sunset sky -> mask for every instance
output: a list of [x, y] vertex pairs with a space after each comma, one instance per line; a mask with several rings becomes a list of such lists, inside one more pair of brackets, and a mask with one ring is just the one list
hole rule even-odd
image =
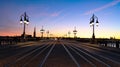
[[90, 27], [89, 23], [92, 16], [94, 13], [98, 18], [99, 22], [100, 22], [98, 27], [95, 27], [95, 34], [97, 38], [107, 38], [111, 37], [120, 38], [120, 0], [0, 0], [0, 36], [18, 36], [22, 34], [23, 30], [23, 23], [21, 26], [20, 21], [20, 17], [25, 11], [30, 18], [30, 22], [29, 25], [26, 26], [26, 33], [32, 35], [33, 33], [34, 27], [36, 27], [37, 36], [41, 36], [40, 31], [40, 30], [42, 27], [43, 26], [45, 30], [45, 34], [48, 29], [51, 32], [49, 33], [54, 35], [52, 36], [63, 36], [68, 33], [69, 30], [71, 33], [71, 37], [73, 37], [73, 31], [75, 26], [77, 31], [77, 37], [88, 38], [90, 38], [92, 35], [92, 27]]

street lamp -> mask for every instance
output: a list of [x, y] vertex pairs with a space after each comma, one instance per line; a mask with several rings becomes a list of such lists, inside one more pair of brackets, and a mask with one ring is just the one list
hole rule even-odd
[[49, 38], [49, 30], [45, 33], [47, 33], [47, 38]]
[[70, 39], [70, 36], [71, 32], [69, 30], [68, 32], [68, 36]]
[[98, 21], [98, 17], [93, 14], [93, 15], [90, 19], [90, 26], [94, 27], [93, 28], [92, 41], [93, 44], [95, 41], [95, 24], [97, 27], [99, 22]]
[[26, 13], [25, 11], [24, 14], [23, 13], [20, 17], [20, 24], [24, 24], [22, 37], [25, 39], [25, 34], [26, 36], [25, 31], [26, 25], [30, 24], [29, 23], [29, 18], [27, 14]]
[[43, 25], [41, 31], [40, 29], [41, 34], [41, 38], [43, 38], [43, 34], [45, 30], [43, 29]]
[[74, 35], [74, 38], [78, 37], [76, 36], [77, 32], [76, 27], [75, 26], [73, 31]]

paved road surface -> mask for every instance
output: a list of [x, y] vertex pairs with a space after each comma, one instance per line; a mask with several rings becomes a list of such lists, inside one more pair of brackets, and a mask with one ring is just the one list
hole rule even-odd
[[17, 45], [13, 45], [7, 46], [3, 48], [0, 48], [0, 67], [120, 67], [120, 51], [118, 48], [117, 50], [109, 48], [102, 47], [94, 44], [84, 43], [78, 42], [71, 40], [42, 40], [44, 41], [32, 42], [22, 43]]

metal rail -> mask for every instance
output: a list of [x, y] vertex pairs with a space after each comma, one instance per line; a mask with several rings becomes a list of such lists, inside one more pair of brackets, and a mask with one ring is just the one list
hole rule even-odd
[[43, 52], [49, 47], [52, 45], [48, 45], [47, 47], [46, 45], [44, 49], [43, 47], [43, 50], [39, 52], [39, 53], [34, 56], [28, 61], [24, 64], [23, 63], [22, 67], [26, 67], [27, 63], [28, 64], [38, 56]]
[[98, 67], [97, 66], [85, 57], [77, 51], [74, 49], [75, 48], [69, 45], [68, 47], [72, 50], [78, 55], [83, 58], [83, 59], [89, 63], [94, 67]]
[[77, 66], [77, 67], [81, 67], [79, 64], [70, 52], [65, 46], [65, 45], [61, 43], [63, 47], [64, 47], [66, 51], [75, 63]]
[[95, 60], [103, 64], [108, 67], [112, 67], [111, 66], [100, 60], [96, 58], [90, 54], [89, 54], [86, 52], [82, 50], [79, 49], [81, 48], [76, 47], [71, 45], [72, 47], [85, 54]]
[[43, 67], [44, 64], [46, 60], [50, 54], [53, 49], [55, 45], [56, 44], [53, 44], [49, 51], [42, 62], [40, 63], [38, 67]]
[[35, 49], [30, 52], [29, 52], [26, 54], [20, 57], [13, 62], [10, 62], [4, 65], [4, 67], [9, 67], [16, 64], [18, 62], [24, 59], [25, 58], [26, 58], [35, 52], [47, 46], [48, 45], [41, 45], [43, 46], [39, 45], [41, 46], [37, 46], [37, 49]]

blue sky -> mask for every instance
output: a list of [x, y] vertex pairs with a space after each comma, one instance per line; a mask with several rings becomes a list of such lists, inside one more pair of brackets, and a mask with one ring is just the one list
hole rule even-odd
[[26, 28], [26, 33], [32, 35], [33, 33], [33, 29], [36, 25], [37, 32], [37, 36], [40, 36], [40, 30], [43, 25], [46, 32], [48, 29], [52, 35], [53, 34], [55, 36], [63, 36], [68, 33], [69, 30], [71, 33], [71, 37], [73, 36], [73, 32], [75, 25], [78, 32], [77, 33], [78, 38], [79, 37], [88, 37], [90, 38], [92, 34], [92, 27], [89, 26], [90, 18], [91, 17], [93, 13], [98, 17], [99, 21], [100, 22], [98, 27], [95, 28], [96, 37], [101, 38], [108, 38], [112, 36], [113, 37], [120, 38], [120, 19], [119, 21], [120, 15], [120, 0], [1, 0], [0, 5], [1, 10], [0, 11], [0, 21], [1, 19], [0, 26], [0, 35], [3, 36], [12, 36], [21, 35], [21, 34], [23, 30], [23, 25], [20, 25], [19, 21], [20, 19], [20, 15], [24, 13], [24, 12], [28, 12], [27, 13], [30, 18], [30, 23]]

